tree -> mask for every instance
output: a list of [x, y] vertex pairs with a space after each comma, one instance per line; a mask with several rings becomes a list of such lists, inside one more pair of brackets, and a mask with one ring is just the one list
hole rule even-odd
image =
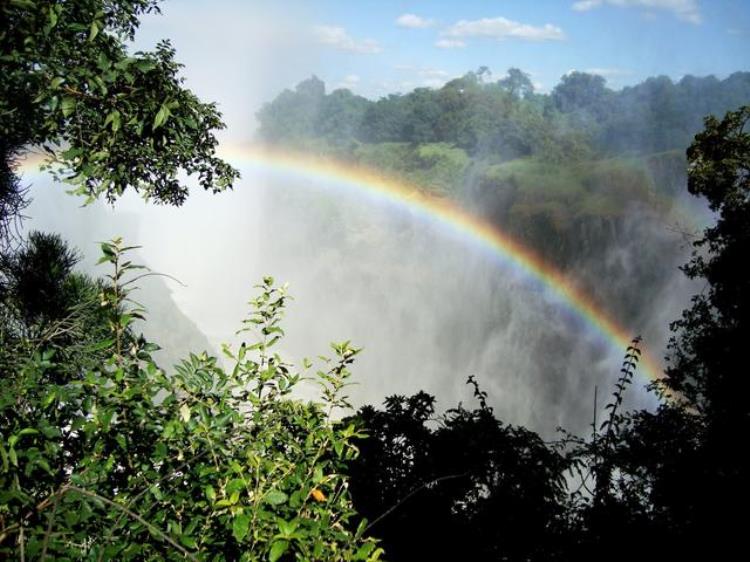
[[316, 131], [316, 125], [326, 97], [324, 82], [313, 75], [308, 79], [301, 82], [295, 87], [294, 91], [285, 90], [275, 99], [271, 102], [266, 104], [257, 112], [256, 116], [260, 124], [259, 136], [267, 141], [273, 142], [288, 141], [312, 136]]
[[558, 110], [567, 113], [577, 110], [586, 110], [595, 116], [603, 110], [602, 105], [608, 94], [604, 79], [602, 76], [574, 71], [563, 76], [559, 84], [553, 89], [551, 97], [554, 104]]
[[369, 103], [365, 98], [356, 95], [347, 89], [336, 89], [324, 98], [318, 116], [315, 128], [317, 134], [324, 137], [337, 144], [342, 144], [350, 142], [355, 138]]
[[4, 250], [15, 234], [21, 217], [21, 213], [28, 203], [26, 196], [26, 190], [21, 184], [20, 178], [13, 172], [14, 164], [12, 151], [3, 146], [0, 139], [0, 251]]
[[[12, 157], [29, 144], [43, 147], [58, 176], [75, 186], [75, 192], [91, 199], [102, 195], [112, 202], [129, 187], [160, 203], [182, 204], [189, 190], [177, 177], [180, 172], [197, 175], [200, 186], [215, 192], [231, 187], [239, 173], [215, 156], [217, 141], [213, 132], [224, 127], [214, 104], [203, 103], [183, 85], [170, 43], [161, 41], [153, 52], [130, 52], [128, 42], [133, 39], [142, 14], [158, 11], [158, 0], [84, 0], [73, 2], [46, 0], [10, 0], [2, 3], [3, 28], [0, 32], [0, 75], [0, 149], [5, 175], [12, 173]], [[3, 191], [10, 184], [3, 182]]]
[[705, 290], [693, 297], [692, 305], [672, 327], [676, 334], [670, 343], [670, 362], [667, 372], [666, 386], [680, 394], [687, 405], [701, 416], [704, 430], [700, 461], [703, 494], [697, 497], [693, 508], [701, 515], [687, 528], [697, 536], [709, 537], [726, 545], [738, 545], [745, 533], [741, 523], [731, 514], [745, 508], [750, 500], [750, 466], [742, 444], [750, 437], [750, 379], [747, 375], [746, 345], [750, 337], [750, 279], [741, 270], [750, 252], [750, 132], [746, 129], [750, 118], [750, 105], [728, 113], [722, 120], [709, 116], [705, 122], [705, 130], [697, 135], [689, 150], [688, 188], [692, 194], [705, 197], [717, 220], [695, 244], [695, 253], [683, 270], [690, 278], [705, 280]]
[[[750, 252], [750, 134], [746, 130], [750, 112], [750, 105], [727, 113], [724, 118], [706, 117], [704, 131], [698, 134], [688, 150], [688, 189], [693, 195], [705, 197], [718, 219], [696, 242], [692, 260], [682, 269], [689, 277], [705, 281], [705, 289], [692, 298], [692, 304], [672, 326], [674, 334], [670, 342], [666, 377], [655, 387], [663, 393], [664, 402], [656, 412], [637, 412], [617, 417], [618, 431], [606, 443], [606, 449], [594, 447], [607, 471], [596, 496], [605, 499], [584, 512], [591, 523], [583, 534], [592, 546], [583, 550], [588, 558], [599, 558], [601, 552], [621, 542], [623, 536], [637, 535], [654, 544], [653, 554], [658, 557], [689, 558], [729, 556], [743, 545], [745, 529], [741, 514], [750, 500], [750, 469], [744, 445], [750, 433], [749, 381], [745, 369], [745, 344], [750, 336], [750, 281], [740, 270]], [[627, 560], [637, 554], [630, 548], [617, 546]]]
[[706, 280], [706, 290], [694, 297], [691, 306], [672, 327], [676, 334], [670, 345], [671, 354], [666, 383], [669, 388], [682, 395], [690, 407], [704, 414], [716, 427], [717, 435], [730, 428], [746, 432], [750, 427], [750, 403], [747, 399], [750, 381], [743, 371], [744, 345], [750, 332], [750, 279], [741, 273], [739, 267], [750, 253], [750, 133], [746, 129], [750, 113], [750, 105], [730, 112], [720, 121], [714, 117], [707, 117], [704, 131], [697, 135], [688, 152], [688, 189], [692, 195], [705, 197], [712, 211], [718, 214], [716, 224], [705, 230], [703, 237], [696, 242], [692, 259], [683, 269], [690, 278]]
[[25, 242], [15, 249], [7, 249], [0, 254], [0, 380], [7, 382], [13, 379], [33, 350], [41, 346], [54, 353], [57, 361], [46, 370], [44, 381], [67, 382], [78, 379], [85, 369], [102, 362], [106, 357], [97, 348], [97, 344], [108, 337], [109, 331], [108, 319], [100, 304], [101, 283], [74, 270], [80, 256], [57, 235], [32, 231]]
[[3, 279], [3, 293], [11, 297], [17, 307], [19, 314], [26, 324], [41, 324], [59, 319], [67, 313], [67, 307], [70, 302], [66, 294], [65, 285], [70, 281], [74, 266], [79, 260], [78, 255], [57, 235], [32, 231], [23, 247], [12, 253], [0, 256], [0, 269]]
[[[371, 521], [369, 529], [382, 540], [390, 560], [549, 560], [555, 556], [562, 533], [566, 462], [562, 455], [530, 430], [505, 424], [496, 419], [486, 400], [486, 394], [474, 386], [480, 407], [470, 410], [460, 405], [436, 417], [434, 398], [422, 391], [410, 397], [393, 396], [386, 399], [384, 411], [365, 406], [356, 414], [368, 438], [357, 442], [362, 454], [350, 464], [351, 488], [356, 509]], [[473, 376], [468, 382], [476, 386]]]
[[507, 91], [515, 98], [525, 98], [533, 94], [534, 88], [528, 74], [525, 73], [517, 68], [509, 68], [505, 77], [497, 81], [499, 87]]
[[52, 381], [47, 375], [63, 357], [42, 341], [18, 361], [18, 367], [0, 388], [0, 556], [17, 559], [166, 560], [378, 560], [382, 552], [373, 539], [363, 539], [364, 523], [357, 525], [342, 468], [358, 453], [351, 439], [360, 436], [353, 425], [334, 423], [330, 411], [349, 406], [342, 392], [350, 375], [349, 368], [358, 352], [348, 342], [332, 345], [336, 356], [314, 376], [321, 387], [321, 404], [305, 403], [289, 398], [301, 377], [272, 350], [283, 334], [280, 322], [288, 295], [266, 277], [241, 332], [257, 332], [257, 340], [242, 344], [238, 350], [223, 349], [234, 367], [227, 372], [205, 353], [193, 354], [168, 375], [150, 359], [155, 345], [128, 337], [133, 321], [144, 313], [128, 297], [141, 271], [124, 256], [128, 250], [117, 240], [102, 245], [102, 260], [112, 268], [98, 298], [107, 317], [108, 335], [95, 348], [106, 352], [106, 359], [83, 367], [77, 380]]

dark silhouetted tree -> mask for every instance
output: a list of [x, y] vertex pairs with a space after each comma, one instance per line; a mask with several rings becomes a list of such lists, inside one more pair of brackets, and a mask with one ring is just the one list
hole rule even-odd
[[381, 538], [389, 560], [548, 560], [556, 556], [562, 540], [566, 460], [532, 431], [499, 422], [486, 403], [484, 394], [475, 387], [481, 407], [471, 410], [459, 406], [435, 418], [434, 398], [422, 392], [410, 397], [394, 396], [387, 399], [385, 411], [366, 406], [357, 413], [367, 438], [359, 441], [360, 455], [351, 465], [351, 489], [356, 509], [371, 521], [370, 532]]

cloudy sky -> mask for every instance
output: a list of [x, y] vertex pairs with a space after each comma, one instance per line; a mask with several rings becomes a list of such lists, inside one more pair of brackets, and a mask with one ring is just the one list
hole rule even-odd
[[449, 1], [363, 0], [176, 0], [164, 2], [162, 16], [146, 18], [137, 46], [149, 49], [159, 38], [172, 38], [190, 84], [199, 94], [218, 101], [236, 137], [251, 134], [255, 110], [282, 90], [315, 73], [331, 88], [346, 87], [370, 99], [423, 86], [438, 87], [450, 78], [487, 65], [498, 78], [512, 65], [528, 72], [539, 90], [548, 92], [565, 72], [575, 69], [604, 75], [611, 87], [618, 88], [660, 73], [677, 79], [686, 74], [702, 75], [715, 74], [722, 78], [734, 71], [750, 69], [750, 0], [471, 0]]

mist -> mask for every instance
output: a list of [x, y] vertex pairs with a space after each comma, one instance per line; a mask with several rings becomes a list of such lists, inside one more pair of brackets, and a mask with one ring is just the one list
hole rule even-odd
[[[197, 342], [216, 352], [223, 342], [234, 342], [255, 283], [267, 274], [289, 284], [294, 301], [288, 309], [282, 353], [296, 363], [327, 351], [329, 341], [350, 340], [365, 349], [355, 366], [354, 405], [380, 403], [386, 396], [426, 390], [447, 406], [472, 399], [465, 379], [476, 375], [500, 418], [551, 435], [559, 425], [580, 432], [595, 415], [594, 388], [602, 397], [610, 392], [625, 350], [614, 347], [544, 289], [475, 244], [409, 211], [359, 193], [336, 190], [317, 180], [270, 176], [248, 167], [233, 191], [214, 196], [195, 190], [181, 209], [149, 205], [129, 193], [113, 208], [99, 202], [85, 208], [42, 175], [26, 175], [34, 185], [25, 228], [59, 232], [84, 254], [83, 269], [96, 275], [97, 242], [119, 236], [140, 247], [138, 258], [152, 269], [179, 279], [145, 280], [141, 291], [148, 302], [149, 283], [161, 284], [193, 336], [174, 346], [173, 360]], [[256, 112], [283, 90], [316, 71], [335, 84], [355, 72], [362, 76], [383, 62], [350, 58], [335, 70], [332, 61], [344, 60], [341, 54], [330, 55], [309, 30], [317, 15], [299, 5], [292, 19], [281, 9], [254, 6], [253, 17], [227, 18], [209, 6], [165, 4], [163, 16], [146, 18], [134, 48], [148, 48], [160, 37], [169, 36], [185, 61], [187, 84], [204, 98], [216, 100], [229, 126], [222, 136], [227, 142], [257, 138]], [[609, 315], [634, 335], [642, 335], [647, 352], [660, 360], [669, 337], [669, 322], [677, 318], [695, 289], [677, 268], [689, 258], [690, 242], [662, 215], [634, 201], [617, 221], [582, 225], [583, 238], [596, 242], [606, 230], [606, 253], [581, 246], [571, 250], [576, 256], [568, 269]], [[463, 194], [462, 204], [488, 218], [504, 216], [511, 202], [487, 212], [476, 182], [469, 178], [455, 190]], [[658, 402], [644, 388], [648, 381], [641, 376], [628, 396], [629, 405], [652, 408]], [[358, 78], [345, 84], [376, 100], [379, 85]], [[158, 338], [174, 319], [151, 317], [151, 334]], [[454, 61], [451, 71], [414, 71], [419, 75], [448, 79], [463, 62]], [[667, 178], [677, 192], [684, 192], [684, 176]], [[552, 70], [545, 70], [548, 91]]]
[[[284, 325], [287, 335], [279, 351], [294, 363], [328, 352], [328, 342], [347, 340], [365, 348], [354, 368], [356, 386], [350, 390], [355, 406], [380, 403], [385, 396], [426, 390], [446, 405], [472, 401], [465, 379], [475, 374], [500, 418], [551, 435], [558, 426], [581, 431], [594, 415], [594, 389], [607, 394], [616, 378], [624, 350], [615, 348], [546, 291], [481, 247], [409, 211], [361, 193], [333, 190], [322, 181], [280, 178], [249, 168], [234, 191], [215, 196], [195, 191], [182, 209], [149, 205], [134, 197], [126, 197], [115, 210], [99, 202], [87, 207], [41, 176], [34, 176], [33, 202], [25, 228], [59, 232], [84, 254], [84, 269], [99, 276], [106, 272], [94, 266], [98, 250], [95, 242], [119, 236], [140, 247], [137, 258], [154, 270], [177, 278], [180, 282], [143, 280], [140, 296], [147, 305], [155, 284], [166, 283], [175, 306], [206, 336], [214, 354], [224, 342], [239, 343], [234, 333], [249, 308], [246, 303], [264, 274], [290, 284], [291, 302]], [[670, 256], [649, 286], [633, 287], [643, 276], [636, 271], [645, 244], [676, 247], [673, 232], [633, 210], [606, 262], [580, 264], [576, 274], [599, 285], [597, 297], [620, 298], [635, 289], [640, 307], [631, 320], [633, 335], [642, 334], [648, 351], [658, 357], [668, 337], [667, 325], [686, 304], [692, 289], [676, 268], [687, 251]], [[639, 378], [628, 403], [652, 408], [657, 400], [645, 392], [646, 378]], [[169, 318], [149, 315], [149, 325], [157, 344], [161, 334], [185, 328], [169, 325]], [[170, 360], [196, 350], [194, 337], [172, 346]]]

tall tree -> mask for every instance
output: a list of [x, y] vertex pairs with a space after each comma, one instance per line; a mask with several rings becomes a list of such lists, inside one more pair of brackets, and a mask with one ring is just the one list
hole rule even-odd
[[514, 97], [520, 97], [524, 98], [534, 93], [534, 87], [528, 74], [517, 68], [509, 68], [505, 77], [497, 81], [498, 86], [507, 91]]
[[702, 237], [696, 242], [692, 260], [683, 268], [688, 277], [705, 281], [704, 289], [692, 299], [692, 304], [672, 326], [675, 334], [669, 345], [670, 356], [665, 385], [680, 396], [688, 412], [694, 412], [700, 423], [695, 429], [700, 440], [696, 451], [675, 451], [680, 468], [671, 478], [681, 484], [688, 501], [681, 501], [679, 522], [686, 551], [702, 549], [715, 555], [741, 546], [744, 539], [744, 518], [738, 516], [750, 502], [750, 464], [747, 459], [745, 443], [750, 435], [750, 378], [747, 373], [746, 345], [750, 338], [750, 278], [742, 270], [750, 253], [750, 134], [747, 130], [750, 106], [745, 106], [729, 113], [721, 120], [712, 116], [705, 119], [705, 130], [698, 134], [688, 150], [688, 189], [694, 195], [704, 197], [717, 217], [715, 225], [705, 230]]
[[0, 40], [0, 154], [3, 158], [4, 174], [12, 173], [12, 157], [28, 144], [42, 146], [62, 178], [75, 185], [75, 192], [92, 198], [102, 196], [112, 201], [130, 187], [161, 203], [181, 204], [187, 195], [187, 187], [177, 179], [180, 172], [196, 175], [202, 188], [218, 191], [230, 187], [239, 173], [214, 155], [217, 143], [214, 132], [224, 127], [215, 105], [202, 102], [184, 86], [169, 42], [160, 42], [153, 52], [131, 52], [130, 46], [143, 14], [158, 11], [158, 0], [80, 0], [72, 3], [49, 0], [10, 0], [2, 2]]
[[671, 357], [667, 385], [682, 395], [691, 407], [705, 414], [721, 433], [729, 427], [750, 429], [750, 402], [747, 394], [750, 389], [750, 380], [744, 372], [744, 345], [750, 334], [750, 278], [739, 270], [750, 253], [750, 132], [746, 131], [750, 112], [750, 105], [736, 111], [730, 112], [721, 120], [708, 116], [705, 130], [697, 135], [689, 150], [688, 190], [694, 195], [704, 197], [717, 217], [716, 224], [705, 230], [703, 237], [696, 242], [692, 259], [683, 269], [690, 278], [706, 280], [706, 289], [693, 298], [692, 306], [672, 325], [677, 334], [670, 343]]

